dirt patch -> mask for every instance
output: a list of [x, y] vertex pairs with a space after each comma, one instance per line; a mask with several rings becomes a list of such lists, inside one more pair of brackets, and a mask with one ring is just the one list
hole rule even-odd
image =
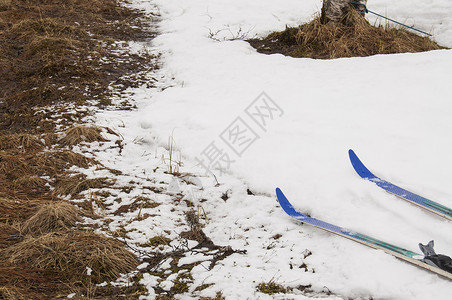
[[249, 40], [249, 43], [261, 53], [269, 54], [280, 53], [288, 56], [297, 57], [305, 57], [319, 59], [331, 59], [343, 57], [358, 57], [369, 56], [379, 54], [384, 54], [416, 52], [444, 49], [446, 49], [427, 37], [423, 37], [408, 31], [402, 28], [398, 28], [387, 26], [373, 26], [355, 10], [351, 10], [342, 21], [342, 22], [336, 25], [330, 23], [324, 24], [319, 16], [310, 22], [295, 28], [287, 27], [284, 31], [272, 33], [263, 39], [257, 39]]

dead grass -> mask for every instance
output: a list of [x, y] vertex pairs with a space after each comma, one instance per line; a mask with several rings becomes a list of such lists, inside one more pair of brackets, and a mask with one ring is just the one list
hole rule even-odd
[[0, 223], [0, 249], [3, 249], [8, 247], [20, 241], [21, 241], [20, 231], [18, 230], [17, 226], [4, 223]]
[[33, 152], [42, 150], [44, 146], [43, 142], [38, 136], [26, 133], [15, 133], [17, 134], [0, 135], [0, 150], [16, 150], [22, 152], [31, 151]]
[[0, 10], [6, 10], [10, 8], [12, 1], [13, 0], [0, 0]]
[[17, 0], [0, 2], [0, 41], [2, 45], [0, 49], [0, 101], [0, 112], [4, 117], [0, 124], [0, 129], [15, 133], [24, 130], [40, 133], [50, 125], [41, 115], [35, 113], [37, 108], [61, 102], [82, 104], [91, 99], [102, 100], [110, 96], [108, 86], [112, 85], [121, 90], [136, 83], [121, 79], [122, 75], [134, 74], [145, 67], [153, 57], [133, 54], [126, 60], [114, 51], [118, 47], [113, 42], [117, 40], [127, 41], [149, 36], [146, 26], [141, 21], [143, 16], [138, 12], [120, 6], [117, 0], [67, 0], [63, 2], [57, 0], [39, 1]]
[[[0, 299], [53, 299], [66, 296], [75, 289], [82, 295], [91, 295], [93, 283], [114, 280], [122, 273], [128, 272], [136, 267], [136, 257], [119, 242], [83, 229], [76, 224], [81, 220], [81, 215], [94, 217], [87, 212], [61, 200], [59, 195], [83, 198], [79, 192], [94, 188], [100, 188], [114, 181], [106, 178], [89, 179], [85, 176], [74, 171], [73, 167], [86, 168], [94, 165], [102, 167], [98, 162], [81, 154], [73, 152], [70, 148], [81, 143], [105, 142], [102, 131], [113, 133], [107, 128], [78, 125], [90, 112], [86, 107], [97, 101], [101, 107], [109, 102], [111, 86], [120, 91], [140, 83], [140, 78], [132, 75], [148, 67], [152, 56], [132, 54], [123, 57], [118, 51], [117, 40], [126, 41], [149, 38], [151, 34], [141, 21], [144, 17], [141, 13], [121, 6], [118, 0], [0, 0], [0, 142]], [[93, 295], [97, 298], [107, 298], [113, 294], [137, 299], [136, 289], [98, 287]], [[93, 270], [92, 276], [88, 276], [86, 266]]]
[[125, 249], [123, 244], [115, 240], [90, 232], [64, 232], [59, 232], [49, 233], [35, 237], [29, 235], [22, 241], [1, 251], [2, 256], [10, 263], [14, 265], [29, 265], [39, 269], [60, 271], [73, 278], [84, 278], [88, 268], [92, 269], [91, 279], [97, 283], [118, 278], [120, 274], [125, 274], [135, 269], [138, 263], [136, 257], [131, 253]]
[[[20, 291], [20, 290], [16, 288], [0, 287], [0, 299], [13, 300], [23, 300], [27, 299]], [[0, 9], [1, 7], [1, 2], [0, 4]]]
[[33, 192], [37, 192], [45, 190], [47, 191], [46, 186], [48, 183], [48, 181], [36, 175], [25, 175], [14, 180], [12, 186], [19, 188], [21, 188], [26, 189]]
[[139, 210], [139, 214], [140, 213], [142, 209], [151, 208], [155, 208], [159, 206], [160, 204], [151, 200], [152, 199], [145, 197], [141, 196], [137, 196], [131, 204], [123, 205], [122, 205], [112, 214], [117, 215]]
[[22, 154], [14, 151], [6, 152], [0, 152], [0, 176], [14, 181], [17, 183], [26, 182], [33, 178], [37, 181], [41, 181], [44, 185], [46, 181], [41, 179], [37, 179], [36, 176], [46, 176], [53, 178], [65, 172], [63, 171], [73, 166], [86, 168], [95, 163], [94, 160], [68, 150], [57, 150], [50, 152], [40, 152], [33, 154], [28, 153]]
[[16, 179], [30, 173], [31, 171], [29, 166], [26, 162], [26, 157], [18, 156], [13, 154], [1, 153], [0, 151], [0, 174], [6, 178], [15, 180]]
[[8, 224], [15, 221], [20, 222], [26, 219], [32, 214], [39, 202], [30, 200], [26, 201], [20, 200], [14, 200], [3, 197], [0, 196], [0, 223], [4, 223]]
[[10, 299], [54, 299], [65, 294], [64, 278], [61, 273], [50, 270], [41, 270], [28, 266], [3, 266], [3, 262], [0, 268], [0, 285], [3, 289], [4, 294], [9, 294]]
[[103, 142], [107, 140], [102, 136], [101, 132], [102, 132], [101, 128], [93, 126], [88, 126], [80, 125], [71, 128], [66, 131], [64, 137], [58, 142], [64, 146], [72, 146], [77, 145], [83, 142], [89, 143], [96, 142]]
[[76, 166], [82, 168], [87, 168], [92, 165], [98, 164], [96, 161], [81, 154], [68, 150], [63, 150], [61, 151], [56, 151], [51, 153], [50, 155], [56, 159], [59, 165], [65, 165]]
[[287, 28], [282, 32], [275, 32], [271, 34], [263, 40], [251, 40], [250, 43], [262, 53], [282, 53], [289, 56], [298, 57], [306, 57], [320, 59], [329, 59], [345, 57], [369, 56], [379, 54], [385, 54], [415, 52], [420, 52], [441, 49], [445, 49], [428, 38], [420, 36], [404, 29], [387, 26], [373, 26], [355, 10], [351, 10], [339, 25], [336, 26], [330, 23], [323, 24], [319, 15], [312, 21], [297, 28]]
[[[10, 30], [21, 38], [32, 36], [33, 40], [29, 43], [27, 48], [30, 49], [36, 48], [35, 39], [40, 40], [44, 38], [52, 38], [52, 36], [63, 36], [68, 35], [72, 36], [77, 35], [86, 36], [87, 34], [83, 32], [75, 26], [66, 24], [61, 22], [58, 18], [47, 17], [41, 18], [43, 17], [34, 19], [28, 18], [20, 20], [12, 25]], [[58, 44], [54, 45], [50, 45], [53, 49], [58, 51], [62, 51], [65, 49], [57, 49]], [[44, 49], [39, 47], [38, 49]], [[39, 36], [42, 34], [44, 36]]]
[[76, 225], [76, 223], [81, 221], [80, 210], [72, 204], [61, 201], [50, 203], [40, 206], [39, 210], [22, 224], [21, 229], [22, 234], [30, 234], [34, 236], [57, 231], [67, 230]]
[[65, 176], [57, 179], [55, 184], [55, 188], [53, 193], [56, 195], [62, 195], [66, 196], [69, 195], [73, 197], [77, 196], [81, 192], [89, 189], [106, 187], [112, 184], [114, 181], [107, 178], [97, 178], [87, 179], [85, 175], [81, 174], [71, 176]]

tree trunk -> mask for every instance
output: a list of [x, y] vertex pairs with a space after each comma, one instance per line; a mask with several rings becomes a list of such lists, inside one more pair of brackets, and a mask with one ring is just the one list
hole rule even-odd
[[321, 20], [324, 24], [332, 22], [333, 23], [339, 23], [344, 17], [347, 13], [350, 8], [353, 7], [357, 10], [363, 14], [365, 13], [365, 5], [367, 4], [367, 0], [324, 0], [321, 15]]

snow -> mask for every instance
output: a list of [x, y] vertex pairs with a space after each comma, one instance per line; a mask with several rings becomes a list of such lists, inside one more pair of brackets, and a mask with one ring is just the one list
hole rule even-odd
[[[152, 170], [162, 166], [161, 157], [167, 155], [169, 136], [173, 137], [184, 165], [182, 171], [197, 174], [200, 182], [190, 188], [206, 199], [201, 205], [208, 218], [203, 231], [217, 244], [247, 250], [247, 254], [234, 254], [219, 262], [210, 270], [201, 264], [191, 270], [195, 285], [214, 283], [198, 295], [214, 297], [218, 290], [228, 299], [269, 299], [273, 297], [255, 291], [258, 283], [273, 282], [295, 288], [289, 296], [294, 299], [335, 298], [388, 299], [449, 299], [450, 282], [426, 271], [398, 260], [384, 253], [298, 223], [287, 216], [277, 205], [274, 189], [279, 186], [296, 208], [328, 222], [349, 228], [417, 252], [417, 244], [435, 240], [437, 253], [452, 254], [452, 241], [449, 237], [450, 223], [388, 194], [358, 176], [349, 162], [347, 151], [352, 148], [368, 168], [377, 176], [452, 208], [452, 162], [450, 80], [452, 65], [451, 50], [330, 60], [297, 59], [283, 56], [258, 54], [247, 42], [236, 39], [244, 34], [248, 37], [261, 36], [309, 21], [321, 6], [321, 1], [217, 0], [178, 1], [174, 0], [132, 0], [132, 6], [160, 12], [159, 36], [152, 41], [152, 50], [162, 53], [160, 75], [170, 87], [163, 90], [143, 87], [129, 91], [139, 110], [123, 112], [106, 112], [96, 117], [123, 136], [124, 148], [120, 158], [111, 159], [111, 153], [103, 153], [104, 161], [127, 173], [152, 179]], [[368, 9], [432, 33], [441, 45], [452, 47], [452, 2], [444, 0], [405, 0], [401, 1], [375, 0], [368, 3]], [[161, 217], [129, 223], [128, 229], [139, 228], [128, 235], [140, 244], [168, 228], [177, 232], [177, 221], [169, 205], [170, 195], [154, 194]], [[229, 161], [229, 166], [223, 159], [223, 170], [211, 168], [221, 186], [198, 164], [210, 148]], [[166, 182], [172, 194], [189, 186], [154, 170], [155, 182]], [[249, 113], [255, 104], [270, 103], [272, 110], [260, 109], [268, 115], [262, 128]], [[151, 300], [158, 281], [155, 276], [145, 275], [142, 281], [149, 288]], [[234, 125], [246, 126], [248, 135], [243, 140], [233, 140]], [[159, 286], [167, 291], [173, 284], [174, 274]], [[303, 293], [296, 287], [309, 285], [318, 295]], [[183, 258], [180, 264], [203, 260], [194, 256]], [[140, 52], [140, 44], [132, 44], [133, 49]], [[335, 297], [322, 293], [326, 287]], [[225, 202], [219, 197], [225, 193], [229, 196]], [[370, 22], [377, 22], [374, 16], [368, 15]], [[313, 255], [302, 255], [307, 248]], [[114, 221], [111, 226], [117, 226], [121, 221]]]

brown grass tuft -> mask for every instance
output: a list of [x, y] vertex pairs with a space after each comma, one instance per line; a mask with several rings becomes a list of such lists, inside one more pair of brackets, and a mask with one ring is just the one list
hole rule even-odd
[[[68, 288], [61, 282], [65, 279], [62, 274], [49, 270], [41, 270], [37, 269], [32, 266], [4, 266], [3, 263], [0, 267], [0, 286], [5, 288], [4, 292], [8, 292], [14, 298], [5, 298], [8, 299], [53, 299], [60, 297], [52, 297], [51, 294], [55, 295], [60, 294], [63, 290]], [[33, 281], [34, 285], [30, 285]]]
[[0, 12], [1, 10], [5, 10], [9, 9], [12, 3], [12, 0], [0, 0]]
[[287, 28], [282, 32], [275, 32], [271, 34], [263, 40], [251, 40], [250, 43], [262, 53], [282, 53], [289, 56], [298, 57], [307, 57], [321, 59], [330, 59], [344, 57], [370, 56], [371, 55], [382, 54], [420, 52], [441, 49], [445, 49], [427, 37], [423, 37], [403, 29], [386, 26], [373, 26], [355, 10], [350, 10], [342, 22], [336, 25], [331, 23], [323, 24], [319, 15], [312, 21], [297, 28]]
[[[0, 287], [0, 299], [11, 300], [18, 300], [27, 299], [20, 291], [19, 289], [12, 287]], [[0, 3], [0, 7], [1, 9], [1, 5]]]
[[81, 126], [76, 126], [69, 129], [65, 132], [65, 136], [58, 142], [64, 146], [72, 146], [77, 145], [83, 142], [89, 142], [87, 143], [96, 142], [101, 142], [108, 141], [102, 136], [101, 132], [102, 132], [101, 128], [92, 126], [87, 126], [79, 125]]
[[[4, 223], [0, 223], [0, 249], [6, 248], [13, 244], [14, 244], [18, 242], [22, 239], [20, 235], [20, 233], [16, 226]], [[0, 299], [2, 299], [1, 296]]]
[[27, 157], [27, 164], [35, 169], [35, 173], [46, 175], [53, 177], [57, 174], [61, 174], [63, 170], [70, 167], [75, 166], [83, 168], [87, 168], [91, 165], [95, 163], [95, 161], [80, 154], [67, 150], [58, 150], [60, 151], [46, 152], [42, 152], [35, 155]]
[[53, 153], [53, 156], [61, 162], [65, 164], [73, 165], [79, 167], [83, 168], [87, 168], [91, 165], [96, 164], [95, 160], [92, 159], [85, 156], [81, 154], [65, 150], [67, 151], [57, 151]]
[[53, 177], [64, 172], [64, 170], [73, 166], [77, 166], [83, 168], [87, 168], [96, 162], [94, 160], [68, 150], [59, 150], [61, 151], [45, 152], [39, 152], [35, 154], [26, 154], [8, 153], [0, 152], [0, 177], [5, 176], [10, 179], [15, 180], [22, 177], [29, 177], [34, 178], [37, 176], [46, 176]]
[[10, 264], [16, 264], [33, 266], [39, 269], [53, 270], [65, 272], [69, 276], [75, 278], [79, 277], [83, 278], [87, 273], [87, 268], [92, 269], [91, 278], [96, 283], [113, 280], [119, 277], [120, 273], [127, 273], [135, 269], [138, 263], [136, 257], [131, 253], [125, 249], [123, 244], [118, 241], [91, 232], [75, 233], [66, 233], [48, 233], [38, 237], [27, 236], [24, 240], [14, 245], [0, 251], [0, 253]]
[[21, 152], [30, 151], [39, 151], [43, 149], [44, 145], [40, 138], [38, 136], [26, 133], [18, 133], [20, 134], [0, 135], [0, 150], [17, 150]]
[[0, 152], [0, 176], [5, 176], [11, 179], [15, 179], [30, 173], [31, 171], [29, 166], [26, 162], [25, 158], [21, 156], [8, 154]]
[[78, 45], [77, 41], [73, 40], [69, 38], [60, 37], [44, 36], [38, 36], [33, 38], [27, 48], [24, 52], [25, 57], [31, 58], [36, 55], [46, 55], [46, 58], [65, 57], [70, 51], [74, 51]]
[[63, 201], [59, 201], [54, 203], [49, 203], [42, 206], [35, 214], [25, 221], [21, 227], [21, 233], [27, 234], [38, 235], [57, 231], [66, 230], [76, 225], [77, 222], [81, 221], [80, 210], [73, 205]]
[[21, 189], [25, 189], [29, 191], [29, 192], [33, 192], [44, 191], [48, 193], [49, 189], [47, 185], [48, 184], [47, 180], [35, 175], [26, 175], [21, 177], [20, 177], [13, 181], [13, 185], [11, 186], [17, 187]]
[[108, 180], [108, 178], [99, 178], [87, 179], [85, 175], [79, 174], [78, 175], [61, 177], [62, 178], [57, 179], [55, 186], [54, 193], [56, 195], [69, 195], [73, 196], [73, 197], [77, 195], [81, 192], [93, 188], [102, 188], [107, 186], [113, 182]]
[[6, 223], [12, 221], [21, 221], [29, 217], [33, 212], [37, 204], [37, 201], [22, 201], [7, 199], [9, 198], [0, 197], [0, 222], [4, 222]]

